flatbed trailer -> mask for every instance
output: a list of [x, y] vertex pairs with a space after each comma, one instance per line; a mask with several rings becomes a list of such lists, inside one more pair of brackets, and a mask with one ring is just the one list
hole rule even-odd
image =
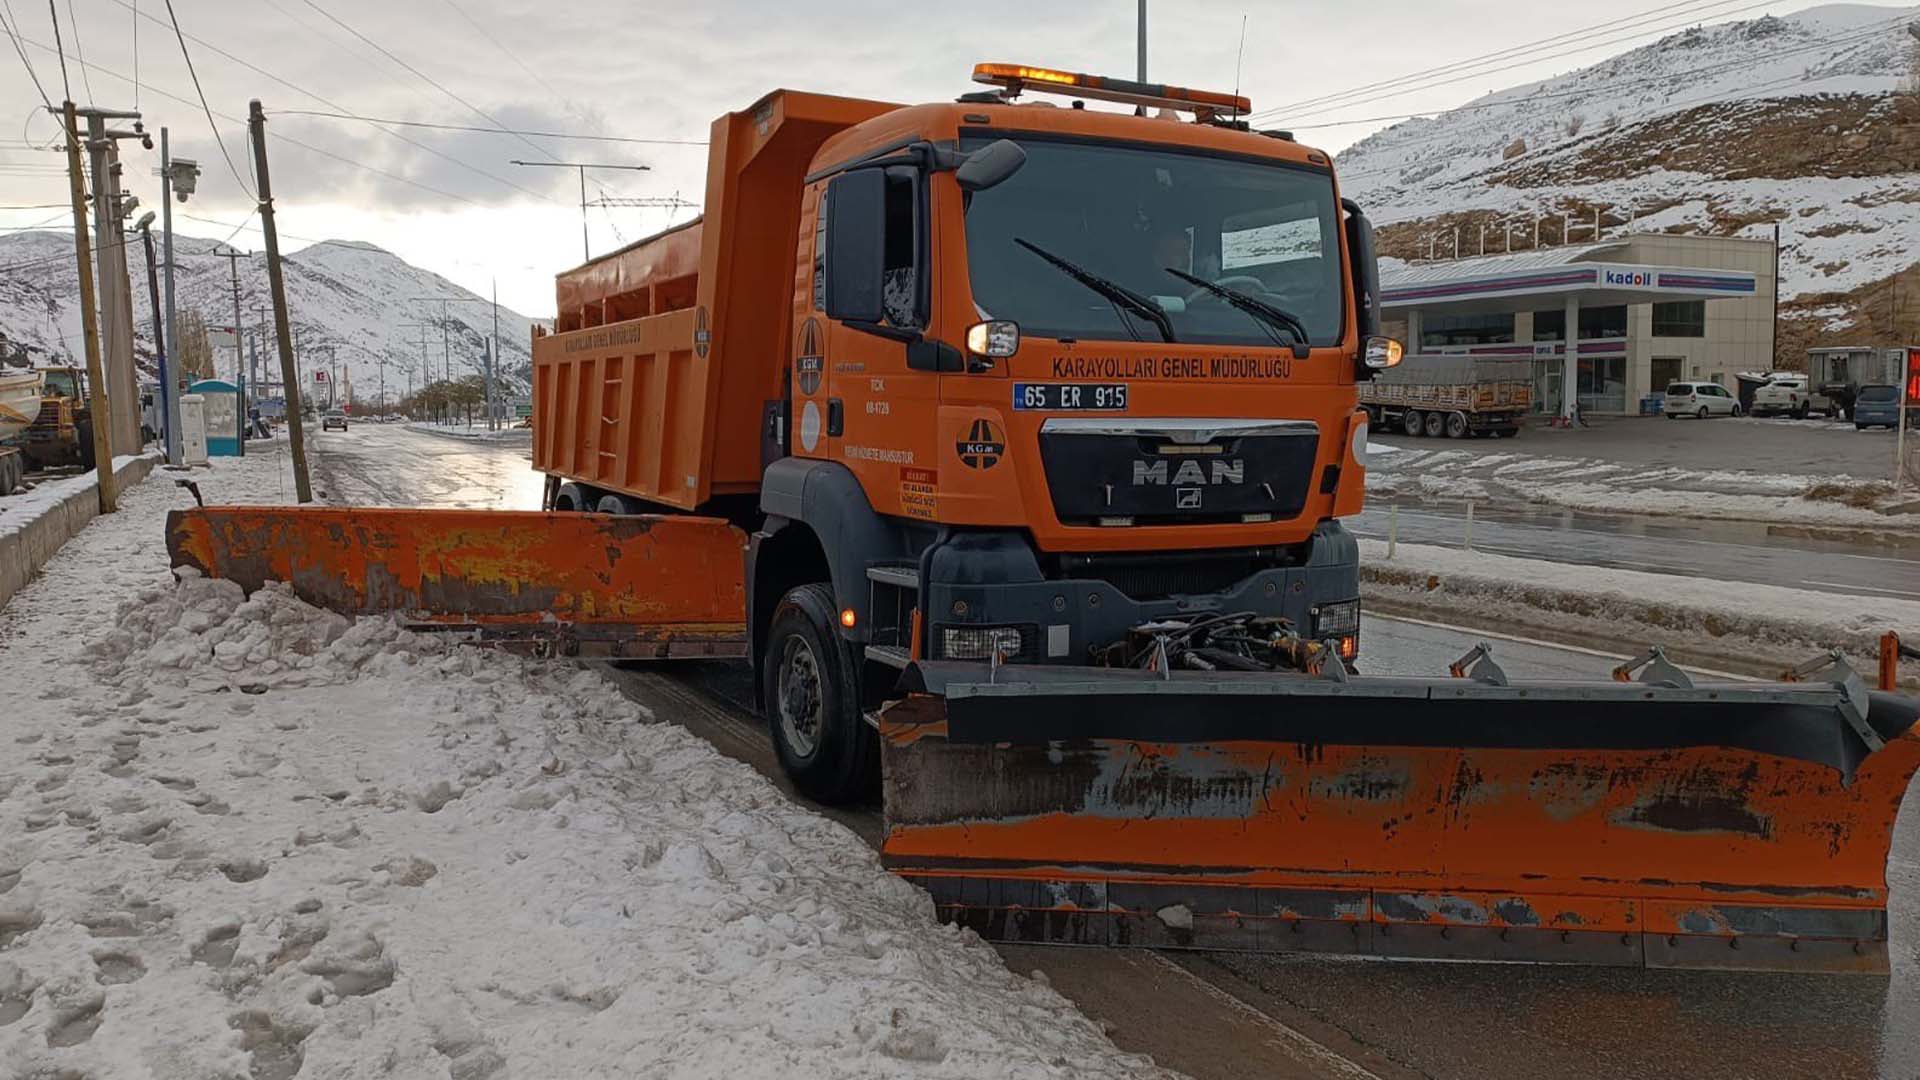
[[1371, 381], [1360, 383], [1359, 398], [1373, 425], [1381, 430], [1430, 437], [1515, 436], [1532, 405], [1531, 365], [1528, 360], [1435, 354], [1408, 355], [1398, 367], [1377, 373]]

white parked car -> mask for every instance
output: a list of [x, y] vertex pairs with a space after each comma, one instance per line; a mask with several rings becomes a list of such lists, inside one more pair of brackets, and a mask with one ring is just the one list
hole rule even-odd
[[1709, 382], [1676, 382], [1668, 385], [1665, 392], [1664, 414], [1669, 420], [1682, 416], [1693, 416], [1703, 420], [1716, 415], [1739, 416], [1742, 411], [1739, 401], [1722, 386]]
[[1755, 417], [1784, 414], [1803, 419], [1811, 413], [1819, 413], [1832, 417], [1839, 415], [1838, 402], [1810, 387], [1808, 376], [1799, 374], [1777, 374], [1754, 392], [1751, 412]]

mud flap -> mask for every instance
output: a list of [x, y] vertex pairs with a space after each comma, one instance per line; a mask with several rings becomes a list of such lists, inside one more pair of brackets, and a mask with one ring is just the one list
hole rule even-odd
[[[1000, 940], [1707, 968], [1886, 971], [1886, 864], [1896, 812], [1920, 761], [1920, 702], [1826, 684], [1719, 683], [1677, 689], [1643, 684], [1351, 678], [1343, 682], [1277, 674], [1197, 675], [923, 662], [907, 671], [909, 693], [882, 713], [886, 864], [928, 889], [943, 916]], [[1876, 739], [1864, 739], [1848, 709], [1863, 715]]]
[[744, 534], [723, 520], [697, 517], [418, 509], [214, 506], [175, 511], [167, 518], [167, 542], [172, 566], [237, 582], [250, 593], [270, 581], [287, 581], [301, 600], [348, 615], [395, 613], [415, 629], [467, 634], [477, 641], [544, 655], [650, 658], [745, 657]]

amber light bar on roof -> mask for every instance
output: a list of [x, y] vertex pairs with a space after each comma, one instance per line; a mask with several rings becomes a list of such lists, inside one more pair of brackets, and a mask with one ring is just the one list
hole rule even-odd
[[1013, 64], [983, 63], [974, 66], [973, 81], [1002, 86], [1014, 93], [1028, 89], [1143, 105], [1156, 105], [1194, 113], [1202, 118], [1218, 112], [1245, 113], [1250, 111], [1250, 100], [1243, 96]]

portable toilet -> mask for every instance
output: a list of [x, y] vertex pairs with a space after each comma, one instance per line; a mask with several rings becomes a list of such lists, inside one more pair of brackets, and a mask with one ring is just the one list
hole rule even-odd
[[208, 453], [203, 398], [197, 394], [187, 393], [179, 397], [182, 458], [182, 465], [207, 465]]
[[237, 456], [241, 453], [240, 432], [239, 390], [235, 384], [217, 379], [207, 379], [192, 383], [188, 392], [202, 397], [207, 449], [209, 456]]

